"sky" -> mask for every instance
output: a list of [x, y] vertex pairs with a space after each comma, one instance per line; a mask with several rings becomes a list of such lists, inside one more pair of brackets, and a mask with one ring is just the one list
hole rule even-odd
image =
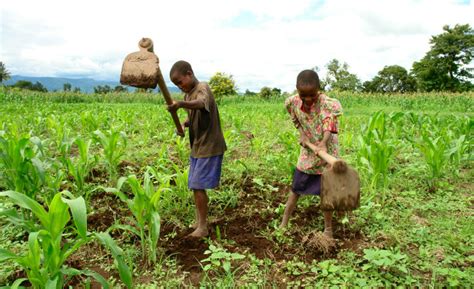
[[400, 0], [396, 1], [380, 0], [328, 0], [324, 1], [294, 0], [241, 0], [237, 1], [215, 0], [190, 1], [186, 0], [149, 1], [61, 0], [17, 0], [0, 2], [0, 59], [12, 75], [66, 77], [77, 78], [86, 77], [101, 80], [118, 80], [125, 55], [138, 50], [138, 41], [143, 37], [150, 37], [154, 42], [154, 50], [160, 60], [160, 66], [166, 81], [171, 85], [168, 74], [173, 63], [179, 60], [190, 61], [198, 80], [206, 81], [218, 71], [233, 76], [239, 91], [247, 90], [258, 92], [263, 86], [274, 87], [290, 92], [295, 89], [296, 76], [301, 70], [319, 67], [320, 78], [325, 78], [327, 62], [335, 58], [349, 65], [349, 71], [355, 74], [363, 81], [370, 80], [386, 65], [400, 65], [410, 70], [414, 61], [420, 60], [430, 49], [430, 37], [442, 33], [444, 25], [469, 24], [474, 28], [474, 2], [467, 0]]

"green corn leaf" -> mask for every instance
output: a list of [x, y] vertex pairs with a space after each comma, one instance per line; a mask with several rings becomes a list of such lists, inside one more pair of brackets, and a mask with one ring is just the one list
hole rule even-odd
[[112, 237], [107, 233], [96, 233], [95, 235], [104, 246], [110, 250], [114, 258], [117, 262], [120, 277], [122, 281], [129, 289], [133, 287], [132, 273], [125, 261], [124, 258], [122, 249], [117, 245]]
[[40, 247], [38, 241], [38, 236], [41, 232], [32, 232], [34, 233], [30, 233], [28, 240], [28, 245], [29, 249], [28, 254], [25, 261], [29, 262], [28, 267], [35, 269], [33, 268], [35, 268], [39, 269], [41, 260], [40, 261], [41, 256], [40, 251]]
[[[160, 215], [156, 212], [152, 212], [150, 220], [150, 228], [151, 244], [152, 248], [156, 248], [158, 240], [159, 240], [161, 224], [161, 220]], [[157, 258], [153, 255], [153, 259]]]
[[23, 217], [19, 215], [17, 210], [13, 208], [9, 209], [0, 210], [0, 216], [4, 216], [4, 217], [8, 218], [9, 222], [17, 226], [23, 227], [25, 230], [29, 232], [36, 231], [37, 227], [36, 221], [24, 219]]
[[3, 191], [5, 192], [0, 192], [0, 196], [6, 196], [10, 198], [17, 205], [24, 208], [31, 210], [40, 221], [44, 227], [49, 227], [50, 222], [48, 217], [48, 213], [44, 209], [39, 203], [25, 195], [17, 192], [11, 191]]
[[47, 227], [49, 232], [50, 232], [53, 239], [60, 237], [70, 219], [70, 215], [68, 211], [68, 206], [63, 202], [61, 197], [61, 193], [57, 193], [53, 198], [49, 206], [49, 213], [50, 225], [51, 226]]
[[61, 276], [57, 276], [53, 279], [48, 279], [47, 283], [46, 281], [45, 289], [59, 289], [62, 287], [59, 287], [60, 283], [59, 278]]
[[72, 199], [62, 198], [62, 201], [66, 203], [69, 207], [72, 213], [73, 220], [77, 230], [82, 239], [86, 239], [87, 237], [87, 211], [85, 201], [83, 197], [77, 197], [79, 198]]

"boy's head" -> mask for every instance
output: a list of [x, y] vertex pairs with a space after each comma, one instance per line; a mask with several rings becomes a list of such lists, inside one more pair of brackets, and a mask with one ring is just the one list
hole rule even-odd
[[170, 71], [170, 78], [173, 83], [180, 88], [183, 92], [187, 93], [193, 89], [197, 83], [197, 79], [195, 78], [194, 73], [190, 64], [186, 61], [180, 60], [175, 63], [172, 67]]
[[316, 72], [312, 70], [304, 70], [298, 73], [296, 86], [299, 96], [302, 100], [306, 106], [312, 106], [317, 99], [320, 88], [320, 83], [319, 78]]

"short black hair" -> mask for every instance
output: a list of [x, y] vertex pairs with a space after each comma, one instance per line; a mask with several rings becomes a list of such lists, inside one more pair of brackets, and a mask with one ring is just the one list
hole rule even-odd
[[188, 71], [192, 72], [194, 75], [194, 73], [191, 66], [189, 62], [182, 60], [178, 61], [172, 66], [172, 67], [170, 71], [170, 78], [172, 77], [175, 72], [177, 72], [181, 74], [181, 75], [185, 75]]
[[320, 82], [318, 74], [313, 70], [311, 70], [307, 69], [302, 71], [298, 74], [297, 79], [296, 86], [309, 85], [315, 85], [319, 91], [320, 87]]

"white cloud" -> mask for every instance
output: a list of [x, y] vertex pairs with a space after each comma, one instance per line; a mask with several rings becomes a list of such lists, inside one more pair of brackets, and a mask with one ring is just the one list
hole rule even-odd
[[127, 54], [136, 50], [138, 40], [144, 36], [151, 37], [155, 43], [155, 51], [160, 58], [165, 78], [173, 62], [182, 59], [190, 61], [200, 79], [205, 80], [218, 71], [232, 74], [241, 90], [249, 89], [256, 91], [265, 86], [277, 87], [287, 91], [293, 91], [296, 75], [300, 70], [317, 66], [322, 68], [320, 74], [325, 75], [324, 66], [334, 57], [349, 64], [351, 72], [355, 73], [363, 80], [369, 79], [386, 65], [399, 64], [408, 69], [428, 51], [430, 36], [442, 33], [442, 26], [468, 23], [473, 26], [474, 5], [469, 2], [461, 5], [459, 1], [421, 0], [380, 1], [372, 0], [353, 1], [345, 0], [317, 1], [250, 0], [234, 1], [112, 1], [26, 1], [18, 0], [2, 3], [0, 58], [13, 74], [48, 76], [78, 75], [104, 79], [118, 79], [122, 62]]

